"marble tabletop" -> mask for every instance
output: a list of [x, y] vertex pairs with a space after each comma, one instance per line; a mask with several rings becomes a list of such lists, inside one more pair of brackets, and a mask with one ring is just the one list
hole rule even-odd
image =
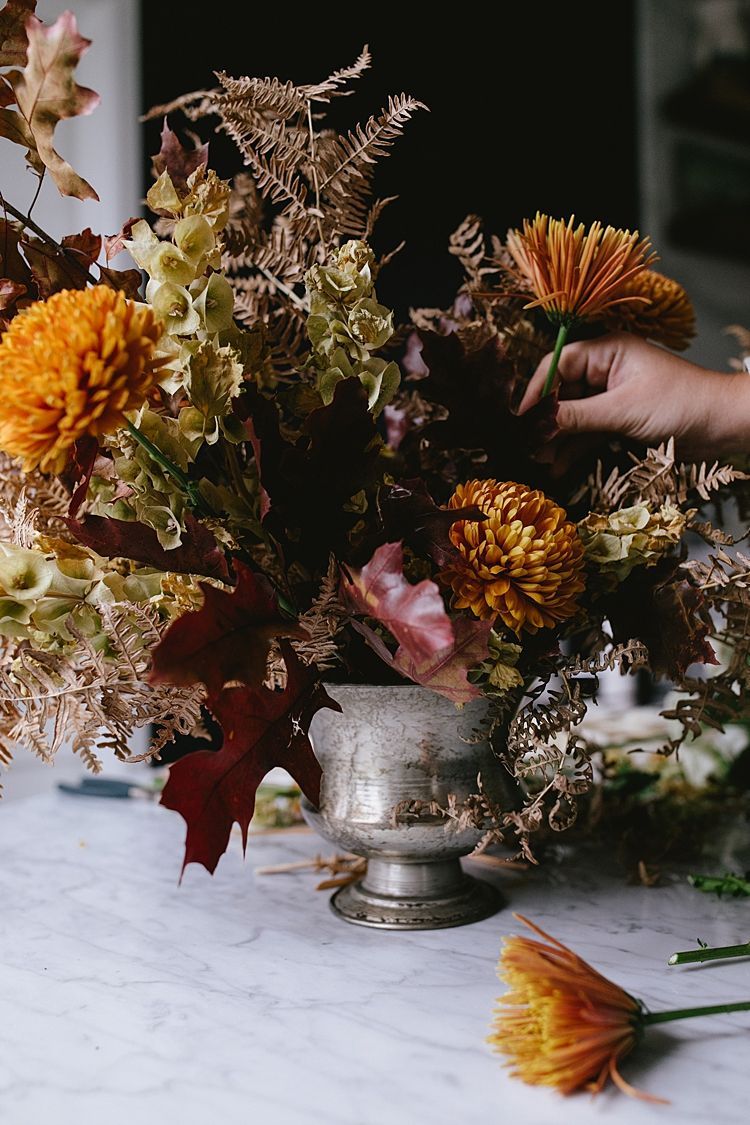
[[[361, 929], [337, 920], [311, 874], [259, 876], [256, 867], [327, 852], [329, 847], [306, 833], [252, 837], [244, 864], [236, 839], [214, 878], [192, 867], [178, 887], [183, 827], [180, 818], [146, 801], [93, 799], [49, 793], [0, 806], [0, 1113], [3, 1124], [106, 1125], [235, 1125], [424, 1125], [588, 1123], [745, 1123], [748, 1119], [750, 1014], [724, 1016], [652, 1029], [649, 1050], [623, 1066], [623, 1074], [639, 1087], [672, 1099], [667, 1108], [635, 1102], [616, 1092], [567, 1098], [511, 1080], [484, 1042], [498, 986], [495, 967], [501, 935], [517, 929], [510, 910], [473, 926], [437, 932], [402, 934]], [[603, 858], [574, 856], [523, 876], [488, 873], [503, 884], [510, 905], [538, 922], [656, 1009], [750, 997], [750, 962], [667, 969], [668, 954], [702, 940], [723, 945], [749, 936], [750, 903], [703, 896], [676, 878], [658, 888], [628, 887]]]

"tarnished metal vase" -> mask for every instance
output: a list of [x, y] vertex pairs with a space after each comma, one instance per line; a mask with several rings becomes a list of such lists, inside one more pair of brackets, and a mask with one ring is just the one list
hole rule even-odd
[[474, 738], [486, 713], [486, 703], [478, 699], [459, 710], [449, 701], [419, 686], [334, 685], [327, 685], [328, 693], [342, 706], [342, 714], [326, 709], [316, 713], [311, 730], [314, 749], [324, 773], [319, 809], [303, 800], [304, 819], [322, 836], [337, 846], [368, 859], [367, 874], [359, 881], [337, 890], [331, 899], [332, 910], [351, 923], [389, 929], [429, 929], [456, 926], [486, 918], [502, 908], [502, 897], [494, 886], [465, 874], [459, 859], [473, 850], [483, 833], [479, 828], [461, 827], [442, 813], [394, 818], [394, 810], [404, 802], [434, 803], [444, 809], [453, 797], [459, 804], [477, 791], [477, 777], [481, 772], [484, 791], [501, 805], [508, 800], [501, 768], [487, 741]]

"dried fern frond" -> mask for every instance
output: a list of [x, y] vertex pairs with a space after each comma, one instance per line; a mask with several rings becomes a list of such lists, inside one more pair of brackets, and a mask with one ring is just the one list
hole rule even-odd
[[109, 749], [121, 760], [132, 759], [128, 743], [133, 731], [153, 723], [159, 728], [147, 756], [157, 756], [161, 748], [178, 734], [188, 734], [200, 720], [201, 690], [149, 684], [150, 648], [158, 642], [159, 633], [154, 615], [144, 608], [100, 607], [100, 613], [111, 651], [109, 657], [95, 650], [86, 637], [77, 634], [75, 655], [34, 650], [27, 642], [6, 650], [0, 672], [0, 757], [7, 763], [18, 745], [29, 749], [48, 762], [66, 742], [91, 770], [101, 768], [96, 749]]
[[314, 101], [327, 102], [334, 97], [351, 95], [354, 91], [346, 88], [348, 84], [360, 78], [372, 66], [372, 56], [368, 45], [366, 44], [353, 64], [347, 67], [335, 71], [320, 84], [304, 87], [307, 97]]
[[630, 453], [633, 467], [623, 473], [616, 467], [604, 480], [601, 464], [575, 496], [573, 502], [586, 498], [593, 509], [601, 511], [612, 511], [628, 503], [644, 502], [660, 505], [668, 501], [680, 507], [696, 496], [707, 502], [722, 488], [737, 482], [750, 479], [747, 474], [729, 465], [723, 465], [718, 462], [685, 463], [676, 461], [674, 443], [672, 439], [656, 448], [650, 448], [642, 460]]
[[17, 522], [21, 511], [23, 520], [32, 521], [35, 529], [43, 533], [51, 533], [60, 537], [70, 538], [63, 520], [67, 515], [71, 497], [58, 478], [46, 476], [37, 471], [23, 472], [17, 462], [4, 453], [0, 453], [0, 533], [11, 538], [16, 534], [14, 526], [20, 534]]

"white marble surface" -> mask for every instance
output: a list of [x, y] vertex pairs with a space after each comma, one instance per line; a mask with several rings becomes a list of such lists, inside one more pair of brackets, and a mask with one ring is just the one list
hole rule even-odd
[[[0, 1118], [4, 1125], [91, 1125], [205, 1125], [209, 1122], [285, 1125], [428, 1125], [589, 1123], [747, 1122], [749, 1014], [671, 1025], [651, 1032], [652, 1050], [622, 1067], [628, 1080], [672, 1100], [669, 1108], [638, 1104], [616, 1092], [569, 1099], [510, 1080], [484, 1042], [497, 985], [494, 972], [500, 937], [516, 928], [510, 911], [463, 929], [409, 935], [363, 930], [337, 921], [310, 875], [259, 877], [253, 868], [327, 850], [312, 835], [252, 838], [244, 866], [236, 840], [213, 878], [193, 867], [177, 886], [183, 831], [181, 818], [146, 802], [90, 799], [47, 794], [0, 806]], [[704, 897], [680, 882], [653, 889], [627, 886], [602, 863], [579, 860], [521, 877], [500, 876], [513, 906], [546, 927], [656, 1009], [750, 997], [750, 962], [667, 970], [666, 956], [700, 938], [714, 944], [748, 937], [750, 903]]]

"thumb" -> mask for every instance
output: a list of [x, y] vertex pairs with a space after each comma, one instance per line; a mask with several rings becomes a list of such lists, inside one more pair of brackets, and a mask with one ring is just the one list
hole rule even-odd
[[617, 396], [615, 392], [604, 392], [604, 393], [581, 399], [570, 399], [559, 402], [556, 421], [562, 430], [573, 433], [580, 432], [612, 432], [622, 428], [622, 411], [618, 410]]

